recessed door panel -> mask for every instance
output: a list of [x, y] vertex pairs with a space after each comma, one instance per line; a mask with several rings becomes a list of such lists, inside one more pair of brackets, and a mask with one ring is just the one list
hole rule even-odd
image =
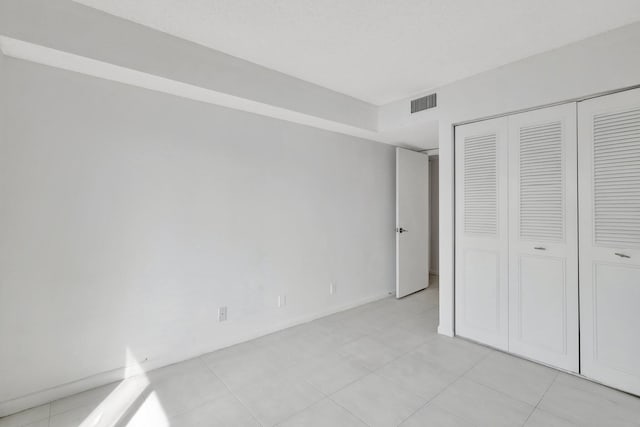
[[[594, 268], [594, 291], [593, 300], [594, 326], [592, 339], [595, 343], [593, 357], [596, 362], [613, 368], [621, 372], [625, 372], [632, 376], [640, 377], [640, 363], [638, 363], [638, 352], [619, 351], [638, 341], [640, 336], [637, 328], [638, 314], [640, 298], [640, 269], [628, 266], [611, 264], [595, 263]], [[611, 315], [614, 310], [616, 315]], [[598, 313], [602, 313], [601, 317]]]
[[465, 266], [463, 286], [465, 286], [464, 295], [468, 302], [463, 305], [465, 309], [464, 316], [465, 323], [470, 324], [479, 329], [483, 329], [488, 333], [497, 335], [500, 331], [500, 279], [499, 275], [500, 267], [499, 260], [500, 256], [499, 252], [470, 249], [464, 252], [463, 262]]
[[[555, 354], [566, 354], [566, 326], [567, 318], [566, 283], [563, 279], [566, 275], [565, 259], [542, 256], [521, 256], [518, 261], [519, 280], [517, 293], [519, 297], [516, 303], [518, 307], [514, 311], [518, 316], [511, 326], [516, 340], [531, 347]], [[561, 286], [540, 286], [545, 283], [557, 283], [560, 277]]]

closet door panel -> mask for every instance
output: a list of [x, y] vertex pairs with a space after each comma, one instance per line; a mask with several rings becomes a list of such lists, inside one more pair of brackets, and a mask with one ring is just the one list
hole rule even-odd
[[579, 103], [579, 167], [580, 197], [580, 281], [581, 373], [609, 385], [640, 395], [640, 333], [638, 329], [640, 322], [640, 90], [633, 90], [589, 100]]
[[[515, 267], [519, 274], [516, 294], [517, 298], [516, 306], [511, 307], [511, 313], [516, 317], [510, 330], [511, 334], [510, 351], [555, 365], [554, 360], [546, 361], [543, 353], [566, 354], [567, 345], [566, 332], [566, 311], [567, 300], [565, 294], [566, 288], [564, 279], [567, 273], [565, 260], [560, 257], [529, 255], [522, 254], [518, 258], [519, 265]], [[577, 353], [574, 359], [577, 365]]]
[[457, 127], [455, 144], [456, 156], [456, 258], [455, 283], [456, 334], [480, 342], [505, 350], [508, 346], [508, 287], [507, 166], [507, 118], [501, 118]]
[[515, 115], [509, 117], [509, 333], [509, 351], [538, 361], [569, 370], [578, 372], [578, 312], [577, 207], [576, 164], [577, 160], [576, 137], [576, 104], [567, 104]]

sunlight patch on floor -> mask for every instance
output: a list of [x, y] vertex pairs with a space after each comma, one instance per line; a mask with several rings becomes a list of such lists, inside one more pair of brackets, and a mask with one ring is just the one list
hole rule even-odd
[[126, 355], [125, 379], [81, 422], [80, 427], [107, 427], [119, 425], [168, 427], [170, 424], [165, 412], [155, 392], [150, 389], [150, 382], [134, 355], [127, 348]]

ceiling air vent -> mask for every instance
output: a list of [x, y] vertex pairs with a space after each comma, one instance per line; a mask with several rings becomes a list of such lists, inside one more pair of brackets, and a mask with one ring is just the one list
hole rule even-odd
[[437, 94], [434, 93], [411, 101], [411, 114], [418, 112], [428, 109], [436, 107]]

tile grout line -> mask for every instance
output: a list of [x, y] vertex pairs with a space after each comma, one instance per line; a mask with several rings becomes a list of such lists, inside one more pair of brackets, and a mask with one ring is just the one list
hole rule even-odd
[[[94, 406], [93, 402], [92, 404], [85, 404], [72, 407], [56, 413], [57, 414], [51, 414], [51, 407], [49, 407], [49, 417], [50, 423], [53, 417], [57, 417], [64, 414], [68, 414], [70, 412], [85, 408]], [[81, 394], [85, 393], [90, 392], [99, 388], [105, 387], [110, 385], [115, 384], [115, 382], [94, 388], [55, 400], [49, 403], [49, 405], [58, 401]], [[118, 382], [118, 385], [122, 384], [127, 379], [123, 379]], [[93, 409], [97, 408], [97, 407], [104, 399], [97, 403]], [[128, 378], [133, 378], [138, 376], [138, 373], [134, 376]]]
[[[323, 393], [323, 398], [300, 410], [292, 414], [276, 424], [275, 427], [279, 426], [288, 421], [297, 415], [307, 410], [313, 406], [319, 404], [324, 401], [330, 401], [344, 409], [356, 418], [361, 421], [359, 417], [358, 417], [346, 408], [345, 408], [337, 402], [334, 401], [330, 396]], [[369, 425], [366, 422], [365, 425]]]
[[[419, 335], [412, 332], [400, 324], [403, 321], [399, 321], [389, 326], [390, 327], [395, 327], [400, 329], [404, 332], [419, 338], [423, 340], [422, 342], [415, 347], [407, 351], [407, 353], [413, 351], [427, 342], [433, 339], [437, 335], [437, 331], [435, 331], [435, 334], [424, 338]], [[388, 346], [395, 350], [395, 348], [390, 346], [387, 344], [376, 338], [369, 333], [366, 333], [365, 335], [379, 342]], [[397, 350], [400, 351], [402, 350]]]
[[[298, 375], [294, 375], [311, 387], [323, 396], [323, 398], [313, 402], [290, 415], [276, 424], [276, 426], [288, 420], [322, 401], [327, 399], [337, 404], [329, 395], [325, 393], [305, 378]], [[201, 359], [201, 361], [213, 375], [221, 381], [232, 395], [245, 407], [256, 421], [261, 425], [263, 424], [260, 421], [250, 408], [235, 394], [231, 387], [230, 387]], [[349, 340], [339, 347], [342, 347], [365, 337], [372, 338], [363, 332], [362, 335]], [[344, 388], [363, 378], [360, 377], [341, 388]], [[337, 354], [342, 359], [347, 359], [348, 355]], [[277, 345], [277, 343], [273, 343], [264, 345], [267, 347], [273, 345]], [[365, 376], [370, 374], [374, 371], [365, 367], [369, 371]], [[318, 354], [311, 357], [322, 357], [322, 354]], [[385, 345], [383, 342], [379, 344]], [[352, 413], [345, 408], [349, 413]]]
[[546, 395], [547, 393], [556, 382], [559, 376], [560, 376], [560, 372], [556, 372], [556, 374], [553, 380], [546, 389], [543, 394], [540, 398], [527, 418], [522, 425], [524, 427], [533, 414], [539, 409], [539, 406], [542, 401]]
[[[408, 416], [401, 421], [399, 425], [401, 425], [418, 412], [427, 406], [434, 400], [452, 386], [456, 383], [462, 378], [470, 371], [487, 358], [488, 358], [492, 351], [490, 351], [485, 355], [483, 356], [475, 363], [456, 377], [453, 381], [446, 386], [421, 406]], [[452, 414], [458, 417], [460, 417], [456, 414]], [[445, 411], [450, 412], [451, 411]]]
[[[319, 393], [324, 397], [318, 400], [313, 402], [301, 409], [296, 411], [282, 420], [277, 422], [275, 425], [279, 425], [300, 413], [319, 403], [320, 402], [330, 397], [326, 394], [316, 386], [306, 379], [299, 375], [292, 373], [295, 378], [303, 382]], [[253, 412], [235, 393], [232, 388], [227, 385], [204, 361], [202, 361], [210, 372], [224, 384], [232, 395], [234, 397], [245, 407], [256, 421], [261, 425], [263, 425], [262, 423]], [[294, 366], [290, 366], [289, 369], [293, 369], [296, 365], [295, 363]], [[319, 358], [322, 355], [318, 355]]]
[[[506, 391], [500, 390], [491, 385], [486, 384], [478, 380], [471, 378], [467, 378], [467, 380], [476, 384], [487, 388], [502, 395], [532, 407], [535, 409], [540, 401], [540, 398], [535, 405], [531, 403], [525, 401], [517, 397], [510, 395]], [[553, 383], [555, 380], [555, 376], [553, 380], [550, 385], [544, 390], [543, 396]]]
[[561, 373], [560, 372], [556, 372], [556, 374], [553, 380], [549, 385], [541, 397], [536, 404], [535, 407], [538, 408], [540, 404], [548, 392], [551, 388], [556, 382], [558, 378], [559, 378]]
[[[391, 381], [385, 377], [384, 377], [376, 373], [390, 364], [404, 356], [415, 351], [415, 348], [408, 351], [404, 352], [399, 352], [400, 354], [396, 357], [389, 361], [383, 364], [375, 370], [371, 370], [368, 374], [353, 381], [333, 392], [333, 393], [327, 396], [333, 402], [348, 412], [369, 427], [369, 424], [334, 399], [333, 396], [339, 392], [345, 389], [356, 382], [361, 380], [367, 376], [374, 374], [379, 377], [384, 379], [388, 381]], [[394, 350], [395, 349], [377, 340], [369, 335], [365, 333], [364, 337], [366, 336], [385, 346]], [[432, 337], [430, 337], [422, 343], [416, 347], [417, 348], [425, 344], [436, 336], [435, 335]], [[415, 395], [415, 393], [392, 381], [395, 385], [399, 386], [406, 391], [408, 391]], [[424, 406], [423, 404], [418, 410]], [[400, 424], [406, 420], [405, 418]], [[414, 414], [412, 413], [410, 416]]]
[[263, 423], [261, 422], [253, 412], [235, 393], [227, 384], [224, 380], [223, 381], [203, 359], [202, 361], [202, 356], [199, 356], [198, 358], [208, 371], [224, 385], [232, 396], [246, 409], [251, 416], [259, 425], [264, 427]]
[[329, 395], [331, 396], [328, 396], [328, 399], [332, 401], [332, 402], [348, 412], [350, 414], [365, 425], [370, 427], [370, 423], [369, 425], [365, 420], [362, 420], [359, 416], [355, 414], [348, 408], [347, 408], [332, 398], [333, 395]]
[[295, 375], [297, 378], [305, 383], [321, 394], [324, 398], [317, 400], [301, 409], [296, 411], [274, 425], [276, 426], [280, 425], [285, 422], [289, 420], [299, 414], [305, 411], [311, 407], [325, 400], [329, 399], [329, 396], [312, 383], [305, 378], [301, 376]]
[[[219, 396], [209, 399], [208, 399], [197, 405], [192, 408], [181, 410], [173, 414], [170, 418], [176, 417], [197, 409], [205, 405], [223, 398], [226, 396]], [[229, 388], [212, 372], [211, 372], [216, 378], [221, 381], [221, 382], [230, 393]], [[59, 413], [62, 414], [69, 412], [69, 410]], [[205, 369], [210, 370], [205, 365]], [[155, 392], [152, 389], [150, 393]], [[194, 359], [188, 359], [190, 361]], [[150, 384], [146, 386], [149, 387]], [[196, 358], [199, 359], [199, 356]]]
[[[415, 350], [410, 350], [409, 352], [403, 353], [387, 362], [383, 364], [379, 367], [375, 369], [370, 369], [365, 366], [365, 370], [366, 369], [370, 371], [368, 373], [352, 381], [328, 395], [326, 396], [333, 400], [332, 396], [347, 388], [353, 384], [361, 380], [370, 375], [375, 375], [385, 380], [392, 382], [397, 386], [408, 392], [417, 396], [419, 396], [414, 392], [395, 382], [377, 373], [380, 371], [380, 370], [401, 358], [413, 352]], [[338, 402], [334, 402], [338, 404]]]
[[[560, 374], [561, 373], [553, 368], [549, 367], [549, 369], [555, 371], [555, 375], [553, 379], [550, 383], [546, 388], [542, 395], [538, 400], [538, 402], [534, 405], [519, 398], [510, 395], [506, 392], [502, 390], [497, 389], [492, 386], [479, 381], [472, 378], [467, 378], [467, 380], [487, 388], [504, 396], [505, 396], [532, 407], [532, 410], [527, 417], [524, 422], [523, 427], [528, 420], [535, 411], [547, 392], [555, 382]], [[500, 350], [495, 350], [493, 352], [502, 353]], [[471, 369], [464, 373], [463, 376], [467, 374]], [[503, 353], [508, 355], [508, 353]]]
[[[412, 351], [405, 353], [401, 354], [387, 362], [383, 364], [379, 367], [375, 369], [371, 369], [366, 366], [363, 367], [370, 371], [363, 376], [353, 381], [352, 381], [340, 388], [331, 393], [328, 397], [330, 397], [335, 394], [345, 389], [353, 384], [358, 381], [370, 375], [375, 374], [380, 377], [385, 378], [381, 376], [376, 374], [376, 372], [411, 352]], [[379, 343], [389, 348], [392, 347], [387, 346], [383, 343]], [[347, 357], [349, 356], [344, 356]]]
[[[367, 369], [368, 373], [350, 382], [336, 391], [330, 394], [325, 393], [305, 378], [299, 378], [303, 381], [308, 384], [325, 397], [321, 399], [292, 414], [276, 424], [276, 426], [280, 425], [291, 419], [297, 415], [305, 411], [311, 407], [325, 400], [328, 400], [342, 408], [358, 420], [364, 423], [364, 425], [368, 426], [370, 425], [356, 415], [352, 413], [349, 409], [344, 407], [330, 397], [332, 395], [369, 375], [373, 373], [373, 371], [367, 367], [363, 365], [363, 369]], [[351, 343], [368, 336], [363, 333], [363, 335], [353, 339], [339, 346], [339, 349]], [[336, 351], [336, 355], [341, 360], [347, 360], [351, 355], [343, 355]], [[313, 357], [323, 357], [323, 355], [321, 354]]]
[[[368, 374], [349, 383], [327, 396], [330, 400], [344, 409], [366, 425], [370, 425], [355, 414], [335, 400], [333, 396], [346, 388], [368, 376], [374, 374], [379, 377], [388, 381], [390, 381], [397, 386], [410, 393], [419, 397], [416, 393], [393, 381], [377, 373], [385, 367], [405, 356], [413, 352], [418, 348], [424, 345], [437, 337], [437, 333], [434, 335], [427, 338], [414, 348], [403, 352], [394, 348], [384, 343], [372, 336], [370, 332], [363, 332], [363, 336], [360, 338], [367, 337], [384, 346], [399, 353], [397, 356], [375, 369], [371, 370]], [[409, 417], [426, 405], [435, 397], [435, 396], [415, 411]], [[393, 326], [401, 323], [401, 321], [397, 321], [390, 326]], [[484, 355], [477, 363], [484, 359], [488, 355]], [[426, 312], [437, 307], [432, 307], [424, 311]], [[464, 375], [467, 371], [464, 371], [460, 376]], [[405, 421], [408, 417], [407, 416], [401, 423]], [[457, 377], [453, 382], [457, 381]], [[401, 328], [405, 331], [407, 329]]]

